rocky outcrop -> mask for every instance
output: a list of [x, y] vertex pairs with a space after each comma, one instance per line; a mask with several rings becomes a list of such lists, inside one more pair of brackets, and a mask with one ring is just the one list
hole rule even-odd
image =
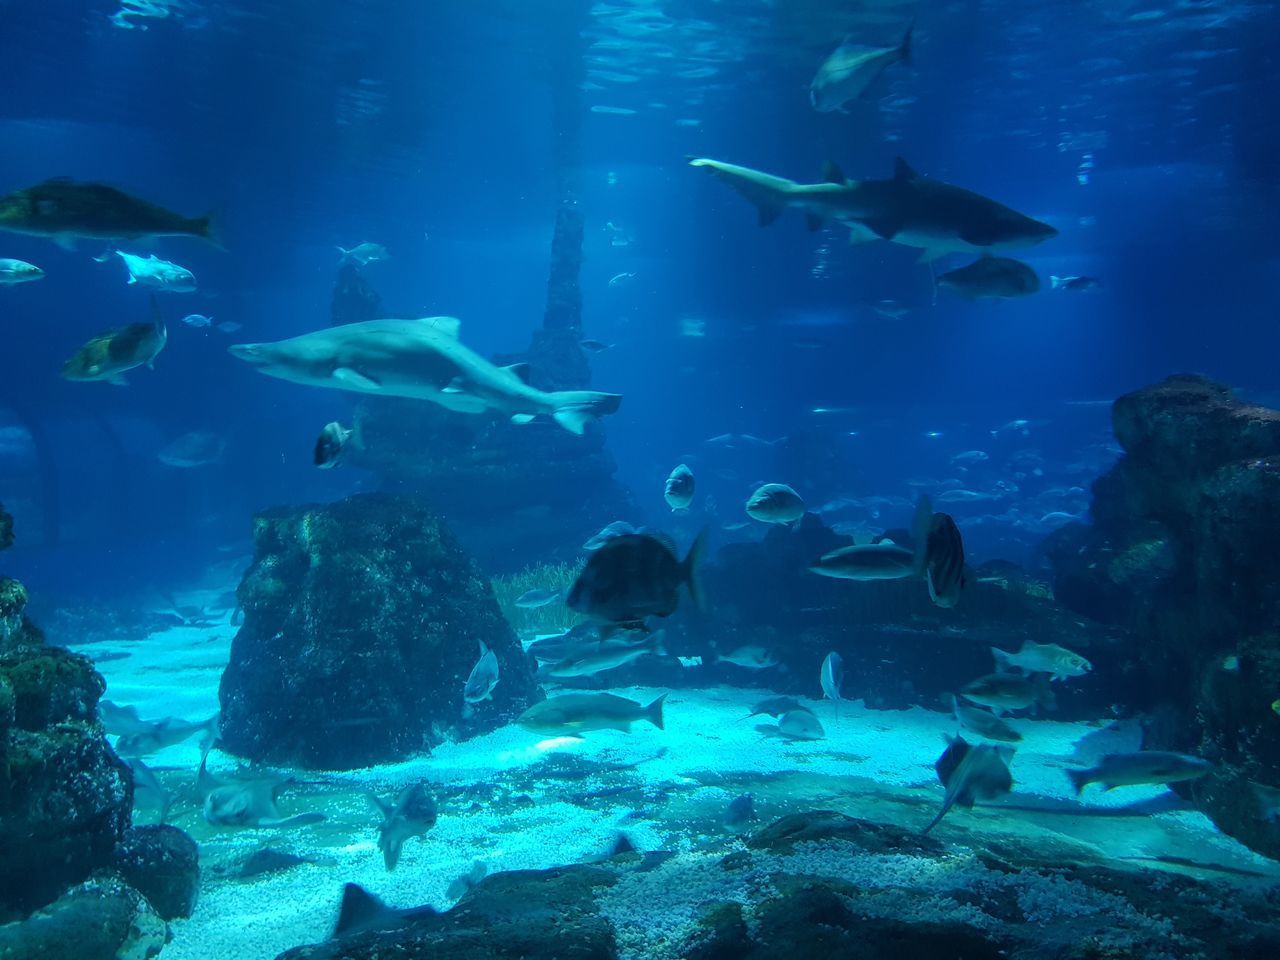
[[1045, 548], [1055, 568], [1055, 594], [1080, 613], [1127, 628], [1137, 673], [1131, 672], [1125, 702], [1140, 708], [1171, 707], [1175, 720], [1162, 745], [1195, 752], [1217, 763], [1220, 771], [1196, 785], [1194, 795], [1219, 826], [1263, 852], [1280, 856], [1280, 827], [1264, 818], [1248, 781], [1280, 788], [1280, 757], [1272, 702], [1280, 695], [1280, 486], [1280, 412], [1237, 401], [1228, 388], [1199, 377], [1178, 376], [1119, 398], [1113, 408], [1114, 429], [1125, 456], [1093, 486], [1092, 526], [1073, 525], [1052, 535]]
[[14, 540], [12, 516], [5, 511], [2, 503], [0, 503], [0, 551], [12, 546]]
[[167, 920], [190, 917], [194, 908], [199, 885], [199, 849], [197, 843], [184, 831], [168, 823], [130, 827], [115, 852], [115, 867], [123, 878], [143, 895], [161, 918]]
[[[237, 591], [245, 622], [234, 640], [220, 689], [223, 743], [228, 749], [252, 759], [315, 768], [350, 768], [403, 758], [427, 749], [447, 736], [464, 736], [494, 728], [518, 715], [538, 694], [522, 650], [498, 609], [489, 585], [441, 519], [414, 497], [362, 494], [331, 505], [273, 509], [254, 518], [255, 560]], [[492, 697], [464, 713], [463, 686], [478, 657], [479, 641], [493, 650], [500, 664], [500, 679]]]
[[23, 920], [0, 925], [0, 956], [8, 960], [149, 960], [160, 953], [167, 940], [167, 926], [140, 893], [117, 878], [107, 876], [88, 881], [68, 891], [56, 901]]

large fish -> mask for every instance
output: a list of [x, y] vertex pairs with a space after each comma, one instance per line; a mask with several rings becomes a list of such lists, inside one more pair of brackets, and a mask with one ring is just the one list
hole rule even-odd
[[621, 395], [588, 391], [543, 392], [523, 381], [521, 365], [499, 368], [458, 341], [459, 320], [447, 316], [417, 319], [383, 319], [337, 326], [273, 343], [239, 344], [229, 347], [231, 353], [267, 375], [305, 385], [332, 388], [373, 395], [425, 399], [456, 412], [479, 413], [492, 409], [510, 415], [514, 423], [527, 423], [540, 414], [548, 415], [568, 431], [581, 435], [588, 421], [617, 411]]
[[1174, 752], [1153, 750], [1122, 754], [1105, 755], [1096, 766], [1082, 770], [1066, 770], [1077, 795], [1090, 783], [1101, 783], [1106, 791], [1118, 786], [1163, 784], [1199, 778], [1213, 769], [1211, 763], [1201, 758]]
[[379, 838], [378, 845], [383, 855], [385, 868], [389, 871], [394, 870], [400, 857], [403, 844], [409, 839], [423, 835], [433, 827], [437, 820], [437, 805], [422, 782], [414, 782], [401, 790], [394, 802], [385, 802], [372, 793], [366, 796], [382, 817], [378, 827]]
[[76, 181], [60, 176], [0, 197], [0, 229], [25, 234], [50, 238], [64, 246], [71, 246], [76, 238], [115, 240], [162, 236], [196, 236], [217, 244], [210, 217], [188, 218], [103, 184]]
[[1035, 293], [1040, 289], [1040, 281], [1034, 270], [1024, 262], [1012, 258], [984, 255], [968, 265], [941, 274], [936, 281], [938, 287], [951, 289], [963, 296], [972, 299], [994, 298], [999, 299], [1017, 298]]
[[922, 832], [927, 835], [955, 804], [971, 808], [976, 801], [993, 799], [1011, 791], [1013, 783], [1008, 764], [1013, 754], [1012, 748], [986, 745], [971, 745], [957, 735], [950, 743], [935, 765], [935, 772], [945, 788], [944, 803], [937, 815]]
[[569, 592], [566, 603], [569, 608], [598, 620], [616, 624], [637, 623], [649, 616], [668, 617], [677, 609], [679, 588], [686, 586], [696, 606], [703, 606], [697, 570], [705, 546], [705, 530], [697, 538], [682, 562], [668, 541], [646, 534], [627, 534], [610, 539], [591, 556]]
[[515, 722], [527, 729], [539, 732], [582, 732], [607, 729], [629, 732], [633, 723], [644, 720], [661, 730], [664, 726], [663, 705], [667, 695], [663, 694], [647, 705], [608, 693], [572, 693], [550, 697], [529, 707]]
[[160, 317], [153, 296], [152, 305], [154, 319], [152, 323], [137, 323], [103, 333], [84, 344], [63, 366], [62, 377], [72, 381], [105, 381], [118, 385], [125, 385], [124, 372], [145, 365], [151, 369], [155, 359], [167, 343], [167, 330]]
[[883, 239], [922, 250], [922, 262], [951, 253], [999, 252], [1030, 247], [1057, 235], [1056, 229], [979, 194], [949, 184], [919, 176], [902, 158], [897, 159], [892, 180], [848, 180], [834, 164], [827, 164], [825, 183], [803, 184], [741, 166], [703, 158], [693, 158], [690, 165], [706, 168], [757, 206], [761, 226], [773, 223], [788, 207], [804, 212], [810, 229], [817, 230], [827, 221], [837, 221], [852, 229], [851, 242]]
[[870, 47], [846, 41], [830, 54], [819, 67], [810, 87], [810, 99], [814, 108], [821, 112], [842, 111], [845, 103], [859, 98], [893, 63], [910, 60], [913, 27], [909, 25], [899, 45], [892, 47]]

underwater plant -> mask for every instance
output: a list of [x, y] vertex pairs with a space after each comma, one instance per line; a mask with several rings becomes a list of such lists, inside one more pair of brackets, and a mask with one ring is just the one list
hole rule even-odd
[[[492, 586], [495, 597], [504, 616], [519, 637], [561, 633], [586, 619], [564, 605], [564, 598], [582, 570], [584, 562], [578, 561], [573, 563], [550, 563], [531, 565], [518, 572], [492, 578]], [[519, 598], [534, 591], [560, 595], [556, 600], [534, 607], [516, 605]]]

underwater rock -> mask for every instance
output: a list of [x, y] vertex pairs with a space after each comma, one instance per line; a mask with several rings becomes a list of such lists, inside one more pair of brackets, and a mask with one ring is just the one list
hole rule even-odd
[[13, 521], [12, 517], [4, 508], [2, 503], [0, 503], [0, 551], [9, 548], [14, 543], [13, 525]]
[[784, 816], [754, 834], [747, 843], [748, 849], [759, 849], [777, 852], [791, 852], [797, 843], [836, 839], [847, 841], [868, 852], [879, 853], [899, 852], [903, 853], [941, 855], [944, 850], [943, 844], [934, 838], [887, 823], [879, 823], [851, 817], [831, 810], [816, 810]]
[[[351, 768], [404, 758], [439, 743], [447, 731], [465, 736], [493, 729], [520, 714], [539, 695], [527, 662], [499, 610], [488, 583], [438, 516], [413, 497], [368, 493], [323, 506], [277, 508], [258, 515], [254, 521], [255, 559], [237, 591], [245, 620], [234, 640], [220, 687], [222, 743], [228, 750], [255, 760], [314, 768]], [[478, 657], [478, 642], [483, 642], [497, 656], [501, 675], [491, 699], [475, 705], [464, 718], [463, 686]]]
[[167, 940], [167, 926], [143, 896], [117, 878], [108, 876], [91, 880], [67, 892], [55, 902], [25, 919], [0, 926], [0, 956], [8, 960], [149, 960], [159, 954]]
[[113, 850], [128, 826], [132, 801], [132, 779], [127, 766], [112, 753], [95, 718], [96, 704], [106, 685], [87, 658], [42, 643], [39, 633], [24, 620], [22, 629], [7, 649], [0, 649], [0, 864], [0, 920], [13, 919], [54, 900], [68, 885], [84, 880], [93, 870], [111, 863]]
[[617, 883], [617, 874], [588, 864], [542, 870], [521, 870], [489, 875], [472, 887], [453, 908], [443, 913], [425, 912], [409, 917], [387, 912], [388, 928], [359, 931], [318, 944], [293, 948], [279, 955], [278, 960], [374, 960], [379, 957], [430, 957], [437, 960], [614, 960], [618, 957], [612, 926], [596, 912], [596, 890]]
[[136, 826], [129, 829], [115, 850], [115, 865], [122, 877], [144, 896], [160, 917], [165, 920], [190, 917], [194, 908], [199, 886], [199, 849], [197, 843], [184, 831], [170, 824]]

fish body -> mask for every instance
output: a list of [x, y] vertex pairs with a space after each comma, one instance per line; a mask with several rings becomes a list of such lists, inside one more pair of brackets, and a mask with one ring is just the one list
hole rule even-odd
[[827, 553], [810, 565], [810, 571], [826, 577], [859, 581], [891, 580], [902, 579], [919, 575], [918, 561], [915, 552], [899, 546], [889, 541], [882, 541], [878, 543], [847, 546]]
[[584, 339], [579, 341], [579, 346], [585, 351], [592, 353], [600, 353], [612, 348], [615, 344], [609, 344], [598, 340], [590, 339]]
[[197, 314], [191, 314], [183, 317], [181, 322], [187, 325], [198, 329], [211, 327], [213, 321], [213, 317]]
[[153, 254], [146, 258], [130, 254], [117, 250], [116, 253], [123, 261], [129, 274], [128, 283], [150, 288], [158, 291], [175, 292], [194, 292], [197, 286], [194, 274], [187, 269], [169, 261], [163, 260]]
[[746, 645], [735, 649], [727, 653], [718, 656], [718, 660], [751, 670], [767, 669], [776, 666], [777, 662], [768, 651], [762, 647], [750, 645]]
[[139, 758], [133, 757], [125, 759], [132, 773], [133, 785], [133, 809], [153, 809], [158, 811], [159, 816], [158, 823], [165, 823], [174, 800], [174, 795], [165, 789], [153, 771]]
[[369, 242], [363, 242], [350, 249], [345, 249], [340, 246], [336, 248], [341, 254], [340, 265], [352, 264], [364, 266], [370, 263], [388, 260], [389, 255], [384, 246], [380, 244]]
[[457, 900], [480, 883], [488, 873], [488, 868], [483, 862], [476, 860], [469, 872], [457, 878], [451, 882], [446, 892], [446, 897], [450, 900]]
[[694, 495], [695, 484], [694, 475], [688, 467], [682, 463], [672, 470], [665, 483], [664, 492], [664, 497], [673, 512], [688, 510]]
[[607, 542], [613, 538], [627, 534], [634, 534], [639, 533], [640, 529], [625, 521], [613, 521], [602, 529], [583, 544], [583, 550], [589, 552], [597, 551]]
[[592, 554], [570, 590], [566, 602], [569, 608], [598, 620], [614, 623], [635, 623], [649, 616], [668, 617], [677, 609], [679, 588], [683, 585], [689, 590], [696, 606], [701, 607], [702, 602], [697, 570], [705, 545], [705, 532], [699, 535], [683, 561], [678, 559], [671, 544], [649, 534], [626, 534], [610, 539]]
[[344, 390], [372, 395], [428, 400], [453, 411], [473, 414], [491, 410], [510, 415], [513, 422], [526, 423], [542, 413], [549, 416], [571, 433], [582, 434], [588, 421], [617, 411], [621, 401], [620, 395], [581, 390], [544, 392], [524, 382], [521, 367], [498, 367], [469, 349], [458, 340], [459, 321], [448, 316], [412, 320], [388, 319], [341, 325], [273, 343], [236, 344], [228, 350], [264, 374], [300, 384]]
[[745, 719], [763, 714], [776, 717], [791, 710], [802, 708], [801, 704], [793, 698], [784, 696], [776, 696], [761, 701], [755, 705]]
[[1104, 790], [1130, 785], [1155, 785], [1195, 779], [1208, 773], [1214, 767], [1208, 761], [1189, 755], [1174, 752], [1153, 750], [1103, 756], [1096, 766], [1081, 770], [1068, 770], [1067, 774], [1077, 794], [1081, 793], [1086, 785], [1097, 782], [1103, 785]]
[[648, 635], [644, 641], [637, 644], [609, 642], [602, 642], [597, 648], [561, 660], [547, 667], [545, 672], [546, 676], [558, 679], [596, 675], [620, 667], [648, 655], [665, 655], [660, 632]]
[[752, 793], [744, 793], [734, 798], [728, 806], [724, 818], [724, 825], [731, 828], [738, 827], [757, 819], [754, 807], [754, 799]]
[[1054, 682], [1084, 675], [1092, 669], [1091, 663], [1083, 657], [1056, 644], [1039, 644], [1027, 639], [1015, 654], [994, 647], [990, 648], [998, 670], [1018, 669], [1030, 673], [1047, 673]]
[[753, 519], [764, 523], [781, 524], [795, 523], [801, 519], [805, 512], [804, 502], [794, 489], [785, 484], [767, 483], [757, 488], [745, 504], [746, 513]]
[[606, 693], [570, 693], [550, 697], [529, 707], [515, 722], [535, 732], [582, 732], [607, 729], [629, 732], [633, 723], [644, 720], [661, 730], [664, 726], [663, 713], [664, 694], [647, 705], [622, 697]]
[[103, 184], [77, 181], [59, 177], [0, 197], [0, 230], [50, 238], [66, 245], [78, 238], [110, 240], [125, 240], [162, 236], [194, 236], [216, 243], [210, 217], [188, 218]]
[[168, 466], [179, 468], [192, 468], [217, 463], [225, 453], [226, 441], [219, 435], [204, 431], [193, 431], [177, 438], [157, 453], [159, 461]]
[[[924, 573], [931, 600], [940, 607], [950, 608], [956, 605], [966, 584], [964, 547], [959, 529], [951, 516], [944, 513], [932, 513], [925, 548], [925, 560]], [[922, 498], [925, 508], [931, 510], [927, 498]]]
[[1040, 285], [1039, 278], [1031, 267], [1021, 261], [1010, 258], [984, 255], [969, 265], [941, 274], [936, 281], [938, 287], [952, 290], [965, 297], [972, 299], [1010, 299], [1029, 295], [1038, 292]]
[[543, 607], [562, 599], [562, 591], [554, 591], [543, 588], [535, 588], [522, 593], [514, 602], [515, 606], [522, 609], [535, 609]]
[[780, 716], [776, 725], [764, 724], [756, 726], [756, 731], [768, 737], [776, 737], [789, 740], [812, 741], [825, 738], [825, 731], [817, 717], [808, 709], [801, 707], [788, 711]]
[[1051, 275], [1051, 289], [1078, 292], [1087, 292], [1099, 289], [1102, 285], [1098, 279], [1087, 276], [1067, 276], [1063, 277]]
[[378, 846], [383, 855], [385, 868], [389, 871], [394, 870], [400, 857], [403, 845], [407, 840], [427, 833], [437, 822], [437, 805], [422, 782], [416, 782], [403, 788], [391, 804], [369, 793], [368, 798], [381, 815], [378, 831], [379, 837]]
[[988, 740], [1004, 742], [1019, 742], [1022, 738], [1021, 734], [1000, 718], [989, 712], [967, 704], [952, 696], [950, 700], [953, 713], [958, 722], [967, 729]]
[[737, 190], [757, 207], [761, 226], [774, 222], [787, 208], [804, 212], [811, 229], [819, 229], [825, 221], [836, 221], [850, 228], [854, 243], [879, 238], [922, 250], [921, 260], [932, 260], [949, 253], [998, 253], [1032, 246], [1057, 235], [1056, 229], [977, 193], [918, 175], [903, 159], [897, 159], [892, 180], [847, 180], [834, 164], [827, 167], [825, 183], [803, 184], [744, 167], [704, 158], [691, 159], [690, 165], [705, 168]]
[[79, 382], [105, 381], [118, 385], [125, 385], [124, 373], [139, 366], [152, 367], [155, 359], [167, 343], [167, 331], [163, 323], [137, 323], [103, 333], [84, 344], [63, 366], [62, 375], [67, 380]]
[[912, 27], [908, 27], [900, 43], [893, 47], [872, 47], [845, 42], [829, 55], [820, 66], [810, 86], [810, 100], [813, 107], [820, 112], [843, 111], [844, 104], [862, 97], [891, 64], [910, 60]]
[[24, 261], [7, 258], [0, 258], [0, 285], [12, 285], [42, 279], [45, 275], [43, 269]]
[[473, 704], [492, 699], [492, 693], [500, 679], [499, 665], [495, 654], [482, 641], [478, 641], [480, 656], [464, 684], [463, 699], [466, 704]]
[[197, 776], [197, 794], [202, 797], [202, 814], [207, 823], [218, 826], [234, 827], [285, 828], [319, 823], [327, 818], [321, 813], [306, 813], [285, 817], [276, 805], [279, 792], [290, 782], [289, 778], [260, 777], [242, 781], [224, 782], [213, 776], [207, 769], [208, 746], [203, 753]]
[[[120, 734], [115, 745], [116, 754], [126, 758], [146, 756], [185, 741], [198, 734], [204, 734], [209, 741], [217, 735], [219, 718], [217, 714], [205, 721], [191, 722], [169, 717], [154, 721], [138, 721], [138, 725], [128, 725], [129, 732]], [[120, 723], [112, 723], [115, 728], [122, 728]]]
[[829, 653], [824, 660], [820, 670], [820, 683], [824, 697], [838, 703], [842, 698], [840, 692], [844, 674], [842, 660], [839, 654], [833, 651]]
[[320, 469], [330, 469], [337, 466], [348, 443], [353, 435], [353, 430], [342, 426], [339, 422], [335, 421], [325, 425], [318, 437], [313, 452], [313, 463]]
[[938, 814], [922, 832], [927, 835], [955, 804], [971, 808], [976, 801], [994, 799], [1011, 791], [1013, 783], [1008, 764], [1013, 754], [1012, 748], [987, 745], [971, 745], [957, 735], [949, 744], [935, 765], [936, 774], [945, 787], [944, 803]]
[[1047, 691], [1029, 679], [1012, 673], [994, 673], [978, 678], [960, 689], [960, 696], [969, 701], [990, 708], [998, 716], [1003, 712], [1025, 709], [1048, 699]]

